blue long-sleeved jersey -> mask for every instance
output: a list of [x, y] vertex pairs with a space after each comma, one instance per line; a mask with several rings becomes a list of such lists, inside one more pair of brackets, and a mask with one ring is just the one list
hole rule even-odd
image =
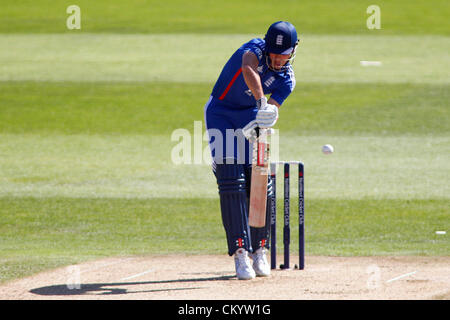
[[258, 59], [259, 63], [257, 70], [260, 76], [263, 89], [265, 95], [270, 94], [273, 99], [281, 105], [293, 90], [295, 86], [295, 78], [292, 66], [288, 64], [284, 71], [277, 72], [269, 69], [266, 62], [266, 58], [264, 53], [265, 47], [265, 42], [263, 39], [255, 38], [244, 44], [234, 53], [225, 65], [212, 91], [212, 96], [222, 102], [223, 104], [232, 108], [247, 108], [255, 105], [255, 99], [245, 82], [242, 72], [242, 57], [245, 52], [250, 51], [254, 53]]

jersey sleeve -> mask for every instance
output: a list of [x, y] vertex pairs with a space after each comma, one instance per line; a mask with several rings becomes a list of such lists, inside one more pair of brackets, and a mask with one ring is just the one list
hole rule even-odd
[[264, 43], [263, 41], [258, 41], [261, 39], [253, 39], [253, 40], [245, 44], [244, 48], [243, 46], [244, 53], [249, 51], [253, 53], [254, 53], [257, 58], [259, 63], [261, 63], [263, 59]]
[[295, 78], [293, 72], [291, 72], [290, 74], [289, 72], [289, 77], [285, 78], [277, 88], [273, 90], [271, 97], [272, 98], [280, 105], [281, 105], [294, 89], [296, 84]]

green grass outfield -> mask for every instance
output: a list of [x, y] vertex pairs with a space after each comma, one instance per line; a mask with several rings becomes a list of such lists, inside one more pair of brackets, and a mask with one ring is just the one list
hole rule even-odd
[[[254, 37], [263, 37], [263, 34], [247, 34], [243, 35], [229, 34], [177, 34], [162, 35], [96, 34], [6, 34], [0, 35], [0, 47], [9, 49], [0, 51], [0, 80], [5, 81], [58, 81], [85, 82], [120, 81], [203, 83], [214, 83], [223, 66], [231, 54], [243, 43]], [[299, 62], [294, 64], [297, 82], [316, 83], [419, 83], [448, 84], [450, 80], [448, 69], [444, 63], [450, 59], [450, 41], [448, 36], [388, 35], [384, 36], [368, 35], [305, 35], [302, 39], [297, 56]], [[382, 67], [362, 67], [359, 62], [365, 60], [382, 62]]]
[[[67, 2], [29, 1], [5, 5], [0, 14], [0, 41], [0, 283], [50, 268], [110, 256], [181, 253], [226, 254], [225, 236], [221, 222], [216, 184], [208, 163], [177, 165], [172, 162], [172, 150], [178, 143], [170, 138], [175, 129], [183, 128], [194, 134], [194, 121], [203, 121], [203, 108], [216, 78], [229, 55], [243, 42], [254, 36], [261, 37], [272, 20], [284, 18], [300, 25], [304, 35], [294, 64], [298, 87], [282, 107], [277, 125], [280, 159], [302, 159], [306, 166], [306, 247], [308, 255], [450, 255], [449, 229], [450, 125], [450, 94], [448, 5], [441, 1], [380, 1], [383, 29], [370, 31], [365, 28], [365, 8], [372, 2], [354, 1], [331, 2], [291, 1], [280, 9], [275, 2], [265, 1], [255, 9], [255, 15], [247, 15], [256, 3], [249, 1], [240, 6], [232, 1], [225, 4], [205, 1], [157, 3], [136, 0], [132, 2], [78, 1], [82, 11], [82, 30], [68, 31], [65, 26]], [[292, 211], [292, 253], [297, 251], [297, 215]], [[321, 146], [327, 142], [336, 148], [332, 156], [321, 154]], [[360, 60], [381, 60], [381, 67], [362, 67]], [[292, 182], [292, 208], [296, 208], [295, 186]], [[279, 235], [278, 249], [282, 250], [282, 239]], [[435, 234], [438, 230], [447, 231], [446, 235]], [[202, 141], [200, 151], [208, 147]]]
[[196, 0], [187, 2], [182, 0], [171, 0], [163, 2], [155, 0], [130, 0], [126, 2], [118, 0], [79, 0], [75, 3], [70, 0], [53, 1], [49, 0], [21, 0], [20, 3], [12, 2], [3, 4], [0, 13], [0, 21], [5, 22], [0, 25], [0, 33], [57, 33], [70, 32], [66, 28], [66, 7], [76, 4], [81, 8], [82, 22], [81, 27], [85, 32], [106, 33], [189, 33], [242, 34], [244, 30], [251, 33], [261, 33], [266, 30], [269, 21], [288, 20], [295, 24], [304, 34], [367, 34], [366, 21], [369, 15], [365, 12], [368, 6], [375, 4], [381, 8], [382, 25], [381, 34], [434, 34], [449, 35], [448, 18], [450, 11], [447, 0], [379, 0], [375, 3], [371, 0], [341, 0], [337, 2], [332, 0], [306, 1], [286, 0], [282, 1], [270, 0], [257, 1], [251, 0], [243, 2], [239, 0], [220, 1], [208, 0]]

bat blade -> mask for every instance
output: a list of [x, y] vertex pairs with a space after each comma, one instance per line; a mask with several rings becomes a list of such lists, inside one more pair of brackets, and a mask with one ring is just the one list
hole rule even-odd
[[265, 129], [260, 129], [260, 135], [257, 142], [255, 143], [253, 153], [252, 169], [249, 210], [249, 225], [252, 227], [260, 228], [265, 226], [266, 220], [267, 193], [268, 173], [268, 158], [269, 146], [266, 140], [266, 134]]

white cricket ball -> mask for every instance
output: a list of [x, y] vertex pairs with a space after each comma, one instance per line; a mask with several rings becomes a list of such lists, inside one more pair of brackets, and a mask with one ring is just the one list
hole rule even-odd
[[332, 145], [328, 144], [324, 145], [322, 148], [322, 152], [325, 154], [330, 154], [334, 152], [334, 149]]

